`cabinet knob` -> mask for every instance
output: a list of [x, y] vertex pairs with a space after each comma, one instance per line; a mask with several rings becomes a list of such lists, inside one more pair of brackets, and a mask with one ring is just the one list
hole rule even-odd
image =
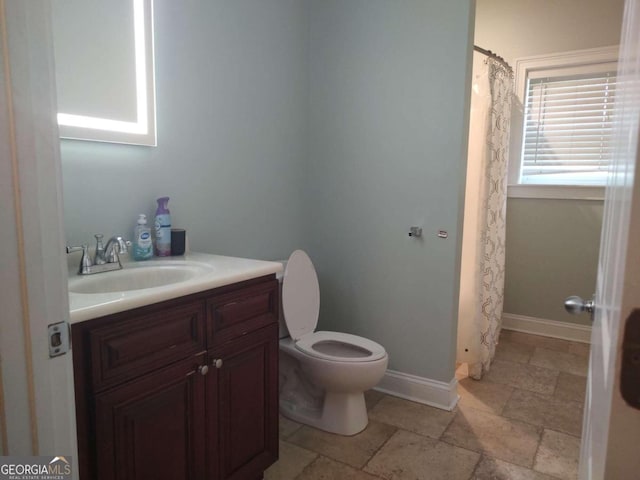
[[221, 368], [223, 364], [223, 360], [219, 358], [220, 359], [214, 359], [212, 365], [219, 369]]
[[205, 375], [208, 373], [209, 368], [207, 365], [203, 365], [198, 367], [198, 372], [202, 375], [204, 376]]

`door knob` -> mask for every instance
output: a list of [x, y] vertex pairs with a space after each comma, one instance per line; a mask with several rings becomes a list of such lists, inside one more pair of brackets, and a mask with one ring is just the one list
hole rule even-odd
[[202, 376], [207, 375], [209, 368], [207, 365], [202, 365], [198, 367], [198, 371]]
[[578, 315], [584, 312], [593, 313], [595, 309], [594, 299], [585, 301], [581, 297], [577, 296], [570, 296], [565, 299], [564, 303], [564, 307], [567, 312], [574, 315]]
[[223, 360], [219, 358], [213, 360], [212, 365], [219, 369], [221, 368], [223, 364]]

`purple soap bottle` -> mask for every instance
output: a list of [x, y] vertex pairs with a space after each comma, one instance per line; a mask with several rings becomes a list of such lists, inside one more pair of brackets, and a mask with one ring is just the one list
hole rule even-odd
[[157, 257], [171, 256], [171, 221], [170, 212], [167, 205], [170, 198], [168, 197], [162, 197], [157, 199], [158, 205], [155, 216], [156, 251]]

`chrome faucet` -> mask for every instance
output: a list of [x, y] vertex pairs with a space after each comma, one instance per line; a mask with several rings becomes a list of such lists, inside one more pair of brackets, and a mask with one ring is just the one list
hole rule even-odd
[[119, 254], [123, 254], [128, 253], [128, 247], [131, 243], [126, 241], [120, 236], [113, 236], [108, 240], [106, 245], [104, 249], [104, 257], [107, 263], [117, 263], [121, 265], [119, 258]]
[[122, 265], [120, 261], [119, 255], [128, 252], [128, 247], [131, 243], [123, 239], [123, 237], [117, 235], [110, 238], [104, 246], [103, 243], [103, 234], [95, 234], [96, 246], [94, 260], [90, 258], [88, 246], [84, 245], [78, 247], [68, 246], [65, 248], [67, 253], [83, 251], [79, 267], [78, 274], [83, 275], [93, 274], [122, 269]]

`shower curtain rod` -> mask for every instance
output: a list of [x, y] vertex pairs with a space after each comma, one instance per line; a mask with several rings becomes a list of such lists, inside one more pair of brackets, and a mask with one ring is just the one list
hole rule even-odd
[[511, 66], [501, 57], [489, 50], [487, 50], [476, 45], [474, 45], [474, 50], [487, 56], [494, 59], [500, 63], [512, 74], [513, 74], [513, 70]]

